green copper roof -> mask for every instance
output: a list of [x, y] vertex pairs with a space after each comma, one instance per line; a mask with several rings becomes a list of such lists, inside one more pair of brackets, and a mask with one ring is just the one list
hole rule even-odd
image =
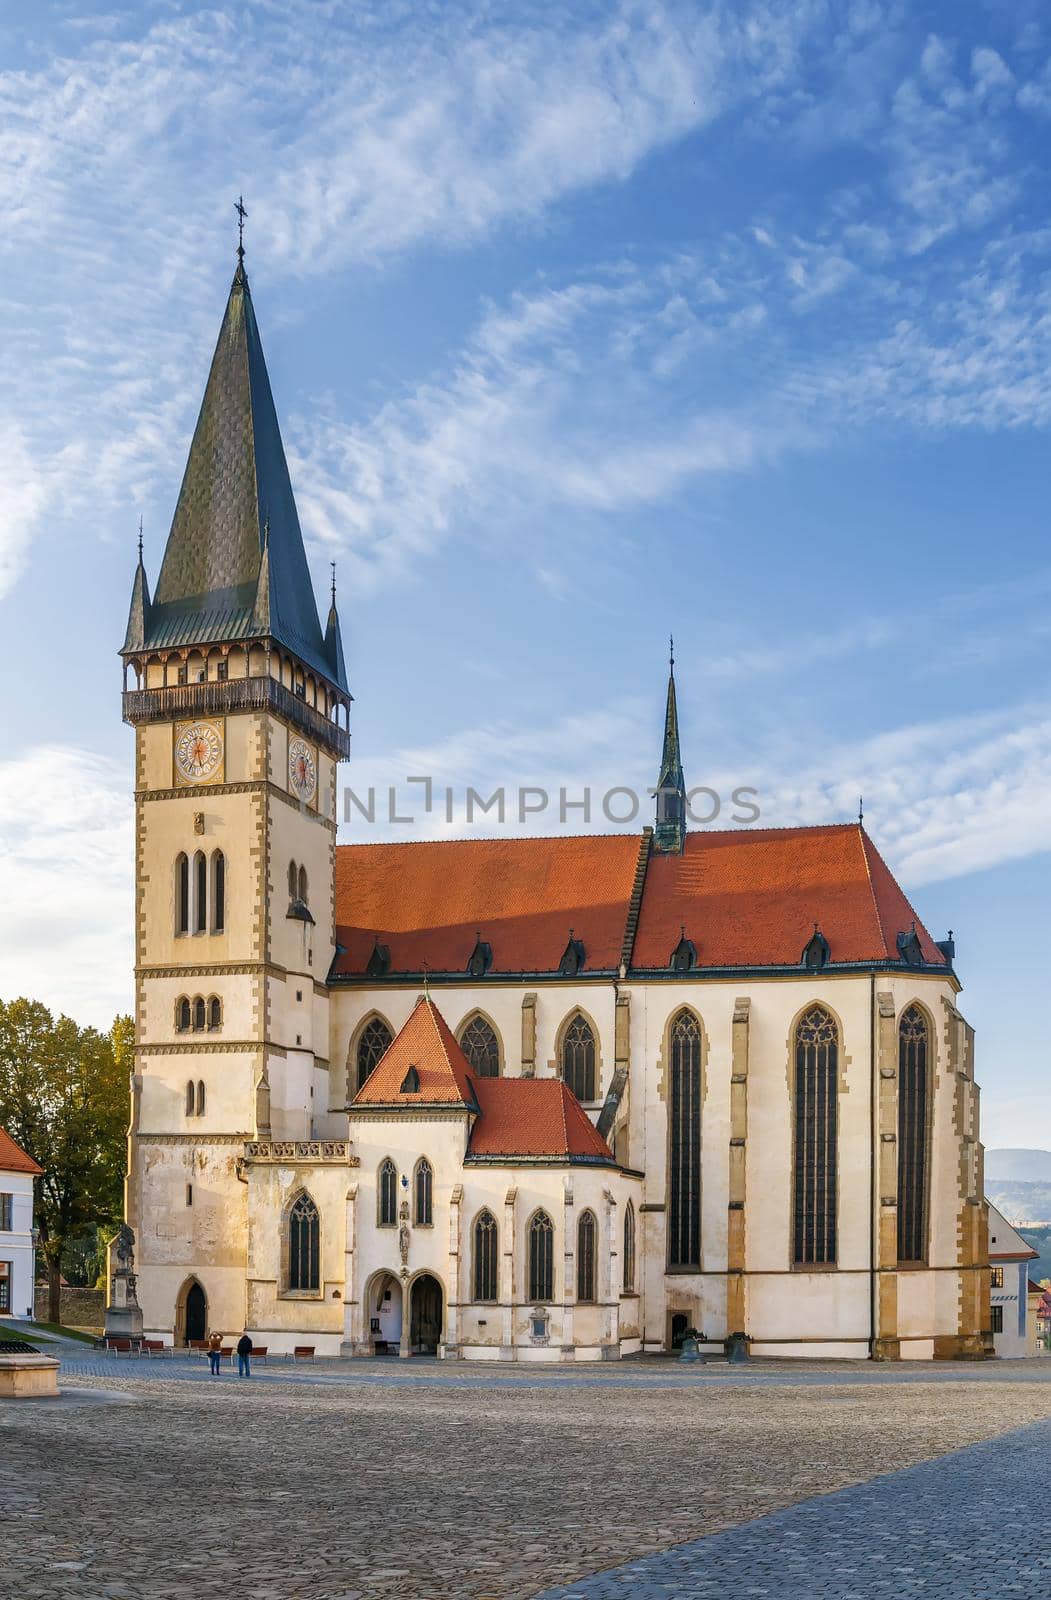
[[240, 263], [234, 278], [213, 358], [153, 601], [145, 606], [142, 648], [217, 643], [247, 637], [269, 636], [346, 689], [345, 667], [323, 637], [247, 277]]

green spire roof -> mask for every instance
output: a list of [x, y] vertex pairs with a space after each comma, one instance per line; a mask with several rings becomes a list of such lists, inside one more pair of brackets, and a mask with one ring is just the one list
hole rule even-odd
[[657, 784], [656, 825], [654, 836], [654, 849], [661, 852], [680, 852], [683, 847], [686, 829], [686, 789], [681, 757], [674, 672], [674, 648], [671, 640], [664, 737], [660, 773]]
[[241, 638], [270, 637], [346, 690], [345, 666], [327, 648], [323, 637], [247, 277], [239, 261], [216, 346], [152, 605], [147, 610], [142, 649], [196, 643], [204, 645]]

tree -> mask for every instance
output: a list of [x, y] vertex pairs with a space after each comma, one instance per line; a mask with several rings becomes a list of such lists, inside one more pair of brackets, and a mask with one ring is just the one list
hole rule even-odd
[[129, 1017], [117, 1017], [109, 1034], [81, 1028], [65, 1014], [55, 1019], [43, 1004], [20, 998], [0, 1005], [0, 1124], [44, 1170], [38, 1184], [35, 1214], [48, 1281], [50, 1322], [60, 1321], [60, 1288], [63, 1254], [69, 1244], [91, 1226], [113, 1226], [121, 1217], [129, 1110], [128, 1089], [132, 1052], [132, 1023]]

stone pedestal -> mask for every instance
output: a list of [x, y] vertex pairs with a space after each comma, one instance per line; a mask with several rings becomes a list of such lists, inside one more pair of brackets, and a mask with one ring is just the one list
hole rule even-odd
[[22, 1399], [58, 1397], [57, 1375], [61, 1363], [57, 1359], [38, 1353], [5, 1353], [0, 1344], [0, 1399]]
[[104, 1337], [140, 1340], [143, 1334], [143, 1315], [137, 1300], [134, 1266], [134, 1233], [127, 1223], [123, 1225], [108, 1247], [108, 1289], [104, 1328]]

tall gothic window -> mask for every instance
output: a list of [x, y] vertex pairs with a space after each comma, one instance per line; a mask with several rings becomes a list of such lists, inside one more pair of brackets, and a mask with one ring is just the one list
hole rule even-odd
[[218, 997], [210, 997], [208, 1005], [208, 1024], [209, 1030], [218, 1030], [221, 1025], [221, 1003]]
[[185, 934], [189, 932], [190, 918], [190, 885], [189, 862], [186, 853], [181, 853], [176, 860], [176, 934]]
[[189, 998], [183, 997], [178, 1001], [177, 1012], [177, 1021], [176, 1025], [178, 1031], [188, 1031], [191, 1026], [191, 1007]]
[[193, 1027], [195, 1031], [200, 1031], [205, 1029], [206, 1025], [206, 1009], [204, 1000], [201, 996], [194, 999], [193, 1010]]
[[698, 1267], [700, 1263], [700, 1182], [701, 1034], [699, 1025], [692, 1013], [683, 1009], [673, 1020], [670, 1036], [670, 1117], [668, 1229], [668, 1258], [670, 1267]]
[[185, 1108], [185, 1115], [190, 1116], [195, 1115], [195, 1085], [193, 1080], [189, 1080], [186, 1085]]
[[494, 1029], [484, 1017], [476, 1013], [462, 1029], [459, 1041], [464, 1054], [477, 1077], [499, 1077], [500, 1063], [499, 1043]]
[[636, 1252], [635, 1213], [632, 1202], [628, 1201], [624, 1213], [623, 1234], [622, 1285], [624, 1293], [633, 1293], [635, 1288], [635, 1256]]
[[195, 895], [194, 916], [194, 932], [204, 932], [207, 928], [207, 861], [203, 852], [196, 852], [194, 859], [194, 891]]
[[308, 905], [309, 901], [309, 889], [307, 869], [304, 865], [300, 865], [298, 872], [298, 896], [304, 905]]
[[213, 899], [212, 922], [213, 931], [220, 933], [224, 931], [225, 923], [225, 857], [220, 849], [213, 854]]
[[203, 1080], [199, 1080], [197, 1084], [196, 1095], [196, 1116], [202, 1116], [205, 1111], [205, 1097], [206, 1099], [205, 1085]]
[[928, 1064], [928, 1029], [925, 1015], [917, 1006], [909, 1006], [903, 1014], [899, 1026], [898, 1137], [898, 1260], [905, 1262], [920, 1262], [926, 1259], [927, 1193]]
[[800, 1020], [796, 1030], [794, 1133], [794, 1260], [796, 1264], [835, 1264], [837, 1256], [837, 1131], [838, 1031], [835, 1021], [822, 1006], [812, 1006]]
[[498, 1239], [497, 1224], [491, 1212], [483, 1209], [476, 1220], [474, 1228], [473, 1283], [473, 1297], [475, 1301], [490, 1302], [496, 1301], [498, 1293], [497, 1261]]
[[317, 1292], [320, 1286], [319, 1263], [320, 1222], [318, 1210], [309, 1195], [304, 1193], [299, 1195], [290, 1212], [288, 1221], [289, 1239], [289, 1265], [288, 1286], [291, 1291]]
[[417, 1225], [430, 1227], [433, 1223], [433, 1171], [426, 1158], [421, 1158], [417, 1163], [414, 1176], [414, 1220]]
[[561, 1055], [561, 1075], [568, 1086], [579, 1101], [592, 1101], [595, 1097], [595, 1040], [591, 1027], [582, 1014], [577, 1012], [567, 1026], [563, 1035]]
[[370, 1020], [360, 1035], [357, 1050], [357, 1089], [363, 1087], [368, 1078], [394, 1039], [391, 1031], [379, 1017]]
[[380, 1165], [378, 1179], [378, 1226], [395, 1227], [397, 1222], [397, 1172], [393, 1161], [388, 1156]]
[[298, 891], [298, 878], [297, 865], [295, 861], [291, 860], [289, 864], [288, 873], [288, 889], [290, 901], [296, 900]]
[[593, 1211], [587, 1210], [581, 1214], [578, 1222], [577, 1237], [577, 1301], [582, 1302], [594, 1302], [596, 1298], [596, 1221]]
[[540, 1211], [531, 1220], [528, 1237], [528, 1271], [529, 1299], [535, 1303], [550, 1302], [553, 1298], [553, 1265], [554, 1259], [552, 1222], [545, 1212]]

